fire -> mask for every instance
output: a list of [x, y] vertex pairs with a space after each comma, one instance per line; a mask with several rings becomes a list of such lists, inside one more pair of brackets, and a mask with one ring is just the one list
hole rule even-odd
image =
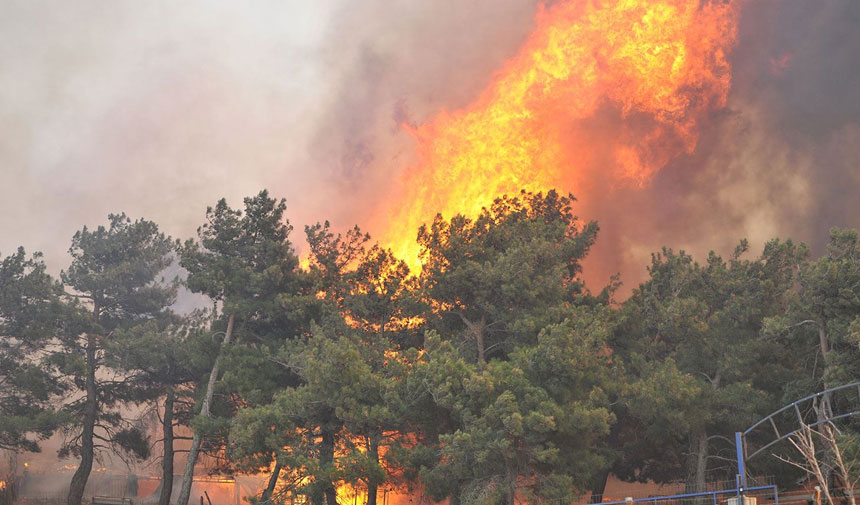
[[347, 483], [341, 483], [336, 489], [337, 503], [347, 505], [354, 504], [364, 505], [367, 501], [367, 492], [363, 489], [355, 487]]
[[[537, 10], [536, 27], [519, 52], [509, 60], [471, 106], [452, 112], [444, 111], [418, 127], [404, 126], [416, 140], [416, 162], [409, 167], [374, 221], [382, 242], [414, 269], [419, 266], [415, 232], [438, 212], [448, 217], [458, 213], [475, 216], [497, 196], [525, 189], [535, 191], [558, 187], [588, 200], [596, 180], [608, 181], [608, 188], [621, 184], [641, 185], [673, 158], [692, 151], [697, 146], [700, 125], [710, 112], [725, 105], [731, 82], [731, 70], [727, 58], [736, 38], [737, 0], [723, 1], [679, 0], [565, 0]], [[614, 117], [611, 128], [599, 128], [600, 117]]]

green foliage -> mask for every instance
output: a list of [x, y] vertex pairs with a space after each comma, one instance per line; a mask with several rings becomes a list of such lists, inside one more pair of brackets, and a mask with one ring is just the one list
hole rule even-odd
[[173, 245], [170, 238], [159, 232], [155, 223], [141, 219], [133, 222], [124, 214], [109, 214], [109, 227], [100, 226], [92, 231], [85, 227], [74, 235], [69, 253], [73, 258], [69, 268], [60, 274], [65, 285], [74, 290], [74, 296], [87, 301], [92, 314], [92, 323], [96, 332], [109, 333], [118, 327], [131, 325], [145, 319], [155, 317], [174, 301], [176, 290], [175, 284], [164, 284], [164, 279], [157, 278], [172, 262]]
[[551, 190], [547, 194], [522, 192], [519, 196], [498, 198], [474, 220], [458, 215], [447, 221], [438, 215], [430, 227], [421, 227], [418, 237], [424, 267], [421, 276], [421, 295], [430, 308], [430, 325], [442, 334], [472, 342], [477, 346], [478, 362], [493, 356], [503, 357], [521, 344], [532, 344], [539, 331], [546, 326], [564, 320], [568, 306], [582, 301], [585, 286], [578, 276], [581, 269], [580, 263], [595, 240], [598, 228], [593, 221], [582, 226], [571, 210], [572, 196], [563, 197]]
[[191, 291], [205, 294], [213, 299], [224, 303], [223, 311], [227, 314], [249, 314], [273, 304], [277, 294], [290, 292], [283, 283], [290, 278], [298, 263], [288, 238], [292, 228], [284, 217], [286, 206], [285, 201], [270, 198], [267, 191], [261, 191], [256, 197], [244, 199], [244, 212], [230, 208], [224, 199], [206, 210], [206, 223], [198, 229], [199, 242], [189, 238], [180, 249], [180, 265], [189, 272], [185, 283]]
[[[337, 235], [328, 222], [306, 227], [307, 269], [301, 269], [291, 241], [285, 203], [262, 191], [234, 210], [223, 199], [209, 209], [195, 239], [174, 243], [151, 222], [111, 214], [108, 225], [79, 231], [71, 242], [72, 263], [57, 282], [47, 275], [41, 257], [20, 250], [0, 263], [0, 449], [33, 450], [62, 423], [68, 439], [60, 454], [81, 456], [82, 463], [73, 483], [82, 492], [95, 452], [109, 447], [132, 459], [148, 457], [149, 439], [138, 424], [120, 415], [128, 404], [175, 402], [173, 424], [190, 426], [202, 451], [218, 456], [216, 471], [273, 473], [274, 503], [302, 493], [315, 505], [337, 505], [339, 487], [349, 486], [375, 505], [378, 489], [418, 490], [456, 505], [512, 505], [515, 501], [569, 503], [587, 490], [600, 494], [608, 471], [626, 480], [670, 481], [686, 476], [691, 487], [734, 475], [732, 435], [786, 402], [827, 386], [860, 379], [860, 251], [856, 230], [833, 230], [826, 255], [813, 259], [806, 245], [773, 240], [753, 259], [744, 240], [726, 259], [712, 252], [701, 264], [688, 254], [666, 248], [652, 257], [648, 278], [620, 306], [610, 300], [618, 279], [594, 297], [581, 281], [581, 264], [597, 236], [597, 223], [583, 223], [572, 213], [573, 197], [551, 192], [502, 196], [475, 218], [439, 216], [418, 232], [423, 270], [416, 273], [357, 227]], [[180, 317], [169, 311], [178, 283], [159, 278], [178, 250], [188, 289], [212, 298], [214, 309]], [[849, 424], [840, 435], [847, 459], [858, 459], [857, 427]], [[67, 398], [61, 414], [51, 409], [60, 396]], [[782, 468], [779, 477], [796, 477]]]
[[52, 408], [52, 402], [62, 391], [62, 387], [53, 378], [42, 362], [45, 350], [54, 334], [57, 324], [56, 317], [59, 288], [45, 271], [45, 266], [39, 253], [28, 258], [23, 248], [19, 248], [16, 253], [3, 259], [0, 265], [0, 449], [15, 451], [39, 451], [38, 441], [47, 438], [56, 428], [62, 417]]
[[145, 435], [144, 430], [139, 427], [132, 427], [119, 430], [113, 435], [112, 441], [124, 451], [139, 460], [146, 460], [150, 455], [150, 443], [149, 438]]
[[333, 437], [344, 429], [345, 419], [361, 422], [373, 414], [373, 402], [370, 366], [361, 358], [362, 348], [344, 337], [333, 339], [324, 335], [318, 326], [307, 343], [297, 342], [285, 346], [280, 355], [286, 365], [301, 377], [303, 384], [277, 393], [271, 404], [240, 411], [233, 425], [234, 456], [267, 467], [269, 459], [255, 460], [262, 447], [276, 453], [280, 462], [288, 467], [299, 469], [305, 481], [296, 491], [314, 495], [321, 494], [328, 483], [354, 480], [361, 473], [356, 466], [362, 463], [354, 447], [340, 439], [341, 456], [334, 457], [335, 441], [331, 439], [329, 460], [317, 456], [323, 430]]
[[433, 497], [441, 498], [454, 494], [466, 500], [498, 495], [510, 504], [515, 493], [536, 501], [568, 499], [585, 487], [593, 474], [607, 463], [594, 447], [608, 432], [612, 419], [605, 390], [611, 381], [611, 355], [605, 344], [607, 336], [606, 309], [581, 307], [571, 313], [571, 318], [541, 331], [534, 346], [520, 346], [507, 361], [495, 359], [482, 368], [464, 360], [450, 343], [443, 342], [434, 334], [428, 334], [424, 358], [418, 364], [414, 373], [419, 376], [438, 407], [447, 411], [457, 427], [451, 432], [439, 435], [441, 450], [438, 460], [421, 468], [420, 477]]
[[345, 483], [372, 492], [389, 477], [379, 450], [397, 443], [396, 430], [400, 427], [399, 378], [404, 372], [402, 363], [395, 356], [395, 338], [401, 345], [408, 332], [404, 299], [411, 282], [405, 265], [377, 246], [366, 249], [367, 236], [356, 227], [344, 235], [333, 235], [326, 223], [305, 228], [310, 250], [309, 266], [310, 294], [281, 298], [281, 303], [308, 318], [310, 330], [307, 340], [284, 339], [276, 353], [268, 358], [298, 379], [294, 385], [276, 393], [271, 403], [239, 411], [231, 435], [233, 455], [246, 468], [267, 467], [272, 453], [297, 482], [285, 490], [307, 493], [316, 502], [333, 500], [335, 485]]
[[377, 334], [382, 337], [389, 337], [402, 347], [418, 345], [419, 333], [411, 330], [411, 323], [420, 313], [420, 305], [414, 294], [416, 287], [416, 279], [410, 275], [409, 268], [402, 260], [398, 260], [390, 251], [375, 245], [362, 255], [355, 269], [345, 274], [346, 280], [349, 286], [349, 292], [344, 298], [343, 309], [365, 334]]
[[172, 240], [159, 231], [155, 223], [141, 219], [133, 222], [123, 214], [110, 214], [108, 225], [91, 230], [85, 227], [74, 235], [69, 252], [73, 259], [68, 269], [60, 273], [68, 293], [64, 293], [60, 328], [52, 342], [47, 358], [59, 383], [70, 392], [64, 407], [70, 421], [64, 426], [65, 438], [59, 453], [60, 457], [79, 456], [81, 461], [72, 479], [68, 500], [70, 504], [80, 502], [96, 455], [99, 451], [108, 449], [123, 457], [142, 459], [148, 456], [148, 442], [141, 426], [123, 416], [123, 407], [146, 399], [148, 385], [119, 364], [121, 350], [135, 347], [136, 326], [168, 317], [168, 308], [175, 299], [177, 284], [158, 277], [172, 263], [174, 247]]
[[816, 259], [802, 258], [798, 263], [797, 286], [789, 299], [788, 310], [768, 320], [768, 333], [777, 338], [785, 338], [785, 344], [806, 349], [809, 354], [818, 356], [825, 366], [817, 366], [806, 375], [805, 383], [798, 384], [796, 389], [805, 392], [816, 391], [826, 385], [835, 385], [854, 380], [860, 375], [860, 356], [858, 352], [858, 329], [860, 325], [860, 248], [857, 231], [848, 229], [832, 229], [826, 255]]
[[773, 241], [767, 244], [761, 256], [753, 260], [741, 259], [749, 246], [743, 240], [728, 261], [711, 252], [705, 265], [699, 265], [687, 254], [666, 249], [655, 255], [649, 268], [650, 279], [638, 288], [624, 305], [616, 340], [623, 343], [616, 347], [628, 361], [626, 401], [618, 411], [626, 418], [618, 428], [627, 428], [626, 437], [616, 437], [622, 453], [635, 456], [619, 463], [615, 470], [628, 478], [649, 478], [664, 482], [674, 475], [688, 475], [691, 485], [699, 487], [706, 480], [732, 475], [733, 469], [712, 464], [722, 458], [730, 461], [734, 448], [731, 442], [734, 432], [743, 429], [778, 406], [784, 381], [791, 376], [793, 359], [789, 350], [762, 336], [765, 321], [782, 310], [784, 297], [793, 285], [795, 261], [804, 251], [790, 242]]
[[206, 210], [206, 224], [198, 228], [198, 241], [188, 239], [180, 249], [180, 263], [188, 273], [185, 285], [192, 291], [205, 294], [216, 302], [212, 312], [213, 319], [208, 329], [213, 340], [211, 349], [216, 350], [209, 364], [204, 386], [199, 388], [198, 415], [192, 422], [194, 433], [178, 501], [184, 504], [188, 500], [195, 466], [200, 449], [218, 456], [218, 470], [232, 472], [237, 466], [255, 465], [262, 468], [277, 455], [277, 448], [257, 445], [252, 454], [234, 462], [225, 457], [230, 420], [239, 409], [270, 403], [275, 392], [294, 383], [296, 376], [271, 360], [272, 349], [278, 349], [283, 341], [308, 332], [307, 305], [311, 284], [310, 279], [298, 269], [298, 261], [289, 238], [292, 227], [284, 216], [286, 201], [271, 198], [265, 190], [253, 197], [244, 198], [244, 210], [231, 209], [224, 199]]

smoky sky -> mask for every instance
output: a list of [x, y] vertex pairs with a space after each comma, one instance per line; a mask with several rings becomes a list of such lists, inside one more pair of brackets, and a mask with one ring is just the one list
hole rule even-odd
[[357, 223], [378, 193], [375, 189], [400, 168], [409, 140], [397, 121], [422, 121], [441, 108], [463, 106], [480, 90], [488, 76], [517, 48], [532, 26], [533, 0], [477, 0], [464, 7], [458, 0], [426, 2], [376, 0], [359, 2], [345, 0], [230, 2], [103, 2], [3, 1], [0, 19], [0, 254], [7, 254], [20, 245], [44, 252], [52, 272], [66, 267], [68, 244], [76, 229], [105, 223], [107, 214], [120, 211], [154, 220], [170, 235], [188, 238], [202, 222], [206, 206], [225, 196], [233, 206], [263, 188], [288, 200], [288, 215], [300, 233], [302, 225], [328, 219], [343, 227]]
[[811, 244], [815, 253], [822, 253], [831, 227], [860, 227], [860, 56], [860, 3], [853, 0], [749, 0], [742, 4], [737, 44], [732, 56], [733, 81], [727, 107], [715, 113], [704, 127], [695, 153], [673, 160], [644, 187], [617, 187], [604, 200], [582, 203], [590, 218], [598, 219], [602, 233], [586, 267], [586, 277], [595, 288], [613, 273], [621, 271], [626, 292], [644, 278], [651, 254], [663, 246], [686, 250], [702, 261], [710, 249], [727, 256], [742, 238], [749, 239], [755, 255], [769, 238], [791, 238]]
[[[102, 224], [110, 211], [152, 219], [171, 235], [188, 238], [202, 221], [206, 206], [225, 196], [234, 206], [263, 187], [287, 199], [289, 217], [298, 230], [292, 238], [301, 243], [300, 226], [329, 218], [338, 229], [365, 222], [411, 159], [414, 143], [400, 125], [423, 123], [441, 110], [464, 108], [478, 95], [531, 31], [536, 0], [347, 1], [169, 2], [63, 2], [3, 0], [0, 21], [0, 255], [20, 245], [44, 252], [53, 272], [66, 266], [68, 241], [80, 226]], [[702, 255], [712, 248], [726, 254], [740, 238], [748, 238], [757, 249], [770, 237], [794, 237], [820, 248], [831, 226], [860, 226], [860, 29], [860, 3], [853, 0], [747, 0], [742, 4], [737, 45], [732, 55], [733, 80], [728, 105], [704, 124], [696, 151], [674, 160], [643, 186], [602, 187], [603, 181], [592, 181], [590, 195], [602, 195], [577, 205], [583, 218], [598, 220], [602, 231], [584, 273], [594, 289], [619, 270], [628, 289], [641, 280], [651, 252], [664, 245]], [[590, 121], [593, 128], [611, 128], [619, 119], [609, 107]]]

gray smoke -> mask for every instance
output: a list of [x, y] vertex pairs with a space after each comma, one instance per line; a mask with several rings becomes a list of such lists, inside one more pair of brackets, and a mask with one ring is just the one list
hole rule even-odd
[[749, 238], [756, 254], [767, 239], [791, 237], [811, 244], [816, 252], [821, 253], [831, 227], [860, 227], [860, 57], [860, 2], [849, 0], [793, 0], [765, 1], [751, 0], [743, 3], [737, 46], [732, 58], [733, 82], [727, 109], [715, 115], [702, 134], [695, 154], [678, 159], [662, 170], [645, 189], [619, 188], [603, 201], [582, 203], [601, 224], [602, 233], [585, 273], [594, 286], [614, 272], [621, 271], [628, 291], [642, 279], [651, 254], [664, 245], [693, 252], [702, 261], [710, 249], [728, 255], [741, 238]]
[[427, 2], [352, 2], [347, 0], [231, 2], [66, 2], [39, 0], [4, 0], [0, 20], [0, 222], [0, 254], [9, 254], [19, 245], [44, 252], [53, 272], [66, 266], [69, 238], [83, 225], [103, 224], [109, 211], [158, 221], [164, 231], [179, 237], [190, 237], [202, 222], [206, 206], [225, 196], [234, 205], [263, 188], [288, 199], [289, 215], [296, 227], [328, 218], [343, 228], [358, 222], [379, 194], [377, 187], [403, 166], [410, 140], [397, 121], [422, 121], [442, 107], [458, 107], [468, 102], [507, 55], [513, 52], [531, 28], [534, 0], [479, 0], [466, 6], [455, 0]]
[[[443, 109], [467, 106], [530, 32], [536, 0], [412, 1], [225, 2], [117, 2], [68, 5], [59, 1], [4, 1], [0, 25], [0, 174], [0, 254], [20, 245], [45, 251], [53, 271], [65, 266], [69, 238], [81, 225], [102, 223], [108, 212], [120, 211], [153, 219], [173, 236], [192, 236], [207, 206], [224, 195], [234, 204], [263, 187], [288, 199], [290, 217], [296, 226], [328, 218], [339, 228], [364, 223], [392, 181], [410, 161], [413, 145], [400, 123], [419, 124]], [[599, 220], [603, 231], [585, 274], [595, 287], [620, 270], [628, 289], [642, 279], [650, 253], [666, 245], [704, 255], [711, 247], [726, 254], [742, 236], [759, 248], [770, 236], [790, 236], [821, 248], [830, 226], [860, 226], [860, 59], [860, 3], [853, 0], [748, 0], [743, 4], [738, 45], [732, 57], [734, 78], [728, 107], [706, 124], [697, 151], [666, 166], [645, 188], [609, 187], [594, 179], [587, 195], [607, 194], [605, 199], [581, 202], [582, 217]], [[616, 120], [611, 110], [593, 125], [610, 129]]]
[[[203, 221], [205, 208], [225, 196], [233, 206], [263, 188], [288, 199], [288, 215], [296, 227], [328, 218], [341, 228], [359, 223], [380, 195], [377, 187], [403, 167], [411, 144], [399, 122], [422, 122], [441, 108], [465, 106], [509, 54], [513, 53], [531, 29], [535, 0], [477, 0], [466, 6], [457, 0], [411, 1], [287, 0], [184, 2], [68, 2], [39, 0], [0, 0], [0, 255], [6, 255], [20, 245], [43, 252], [53, 274], [68, 265], [68, 245], [76, 229], [105, 223], [108, 212], [120, 212], [153, 220], [174, 237], [189, 238]], [[43, 445], [43, 453], [23, 457], [34, 471], [56, 470], [75, 461], [56, 461], [59, 434]], [[107, 459], [104, 463], [122, 474], [123, 464]], [[181, 301], [185, 308], [201, 302], [186, 295]]]

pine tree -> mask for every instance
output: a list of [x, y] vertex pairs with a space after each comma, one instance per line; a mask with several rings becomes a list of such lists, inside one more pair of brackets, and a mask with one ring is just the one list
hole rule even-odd
[[551, 191], [546, 194], [522, 192], [518, 197], [500, 197], [474, 220], [459, 215], [447, 220], [438, 215], [430, 227], [422, 227], [418, 236], [423, 264], [421, 276], [421, 295], [432, 309], [429, 324], [443, 336], [459, 335], [474, 349], [477, 362], [481, 365], [493, 356], [502, 357], [524, 342], [534, 343], [538, 332], [546, 326], [564, 320], [568, 304], [581, 302], [585, 294], [584, 283], [579, 279], [580, 263], [595, 240], [598, 229], [596, 222], [581, 225], [571, 209], [574, 198]]
[[664, 248], [662, 253], [653, 255], [649, 279], [637, 288], [623, 307], [623, 322], [615, 347], [627, 362], [628, 384], [622, 404], [627, 436], [614, 440], [628, 456], [616, 466], [617, 471], [628, 478], [646, 478], [664, 481], [675, 475], [686, 475], [688, 492], [701, 491], [714, 472], [727, 478], [737, 471], [731, 468], [720, 470], [712, 462], [729, 459], [734, 455], [733, 432], [742, 430], [779, 405], [778, 401], [791, 360], [784, 348], [762, 336], [765, 321], [782, 310], [786, 293], [791, 288], [798, 249], [792, 242], [768, 242], [760, 258], [743, 259], [749, 245], [743, 240], [728, 261], [712, 252], [701, 266], [688, 254]]
[[56, 381], [43, 360], [46, 348], [57, 331], [59, 311], [59, 287], [47, 273], [45, 265], [39, 253], [28, 257], [22, 247], [16, 253], [3, 259], [0, 265], [0, 450], [39, 452], [39, 442], [52, 434], [61, 420], [52, 403], [62, 391], [62, 385]]
[[176, 286], [158, 277], [172, 262], [173, 242], [159, 231], [156, 223], [144, 220], [131, 221], [125, 214], [111, 214], [108, 225], [91, 230], [85, 227], [74, 235], [69, 252], [73, 258], [69, 268], [60, 274], [66, 287], [70, 310], [51, 357], [74, 399], [66, 407], [76, 422], [68, 427], [69, 435], [60, 453], [61, 457], [71, 454], [81, 457], [81, 461], [72, 479], [67, 501], [69, 505], [79, 505], [98, 449], [118, 447], [133, 457], [142, 458], [148, 456], [148, 444], [141, 430], [122, 417], [119, 409], [122, 405], [136, 402], [142, 386], [133, 375], [120, 375], [116, 378], [104, 373], [115, 361], [115, 352], [130, 328], [161, 317], [174, 300]]
[[181, 266], [188, 271], [187, 285], [190, 290], [205, 294], [222, 306], [213, 329], [223, 329], [223, 340], [205, 386], [190, 451], [187, 460], [178, 505], [187, 505], [196, 464], [203, 436], [202, 427], [210, 417], [215, 388], [236, 335], [242, 331], [236, 326], [259, 321], [261, 312], [269, 313], [280, 306], [281, 297], [299, 292], [296, 276], [298, 260], [289, 241], [289, 234], [292, 228], [283, 216], [287, 206], [284, 201], [271, 198], [266, 191], [261, 191], [256, 197], [244, 199], [244, 211], [231, 209], [223, 199], [206, 211], [206, 223], [198, 229], [198, 241], [187, 240], [181, 250]]

